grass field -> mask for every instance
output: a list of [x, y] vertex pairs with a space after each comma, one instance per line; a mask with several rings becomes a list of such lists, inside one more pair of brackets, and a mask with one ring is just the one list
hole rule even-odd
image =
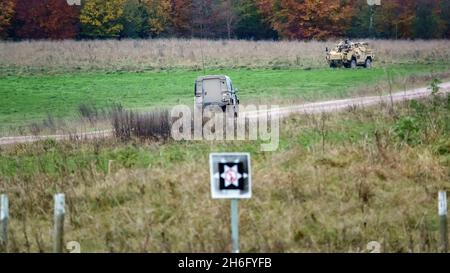
[[[240, 202], [241, 252], [365, 252], [368, 241], [380, 241], [382, 252], [439, 252], [439, 220], [437, 214], [437, 191], [450, 189], [450, 97], [433, 96], [427, 99], [396, 104], [382, 104], [367, 108], [352, 107], [340, 113], [293, 116], [280, 121], [280, 146], [275, 152], [261, 152], [260, 141], [186, 141], [112, 138], [87, 141], [40, 141], [35, 143], [0, 146], [0, 193], [7, 193], [10, 200], [9, 252], [50, 252], [54, 193], [66, 193], [65, 241], [79, 241], [82, 252], [229, 252], [229, 202], [210, 199], [208, 153], [213, 152], [250, 152], [252, 159], [253, 199]], [[228, 74], [239, 89], [242, 103], [288, 104], [360, 95], [378, 94], [430, 85], [435, 78], [450, 80], [450, 41], [370, 41], [378, 56], [373, 69], [329, 69], [324, 61], [324, 48], [333, 46], [334, 42], [213, 41], [161, 39], [157, 40], [91, 41], [46, 41], [0, 42], [0, 135], [28, 134], [35, 131], [30, 123], [51, 124], [61, 117], [69, 126], [78, 126], [80, 105], [92, 105], [100, 109], [119, 103], [127, 108], [145, 111], [150, 108], [193, 103], [193, 85], [195, 77], [205, 74]], [[110, 125], [110, 117], [100, 121]], [[202, 72], [202, 58], [207, 71]]]
[[[210, 69], [269, 68], [323, 68], [327, 66], [324, 60], [326, 47], [331, 48], [335, 46], [337, 42], [332, 40], [323, 42], [315, 41], [266, 41], [175, 39], [156, 39], [152, 40], [119, 40], [75, 41], [42, 41], [0, 42], [0, 72], [13, 74], [34, 71], [58, 72], [65, 71], [138, 71], [180, 69], [200, 70], [204, 66]], [[407, 64], [448, 62], [450, 58], [450, 41], [446, 40], [416, 41], [396, 40], [364, 40], [369, 42], [375, 51], [376, 61], [380, 66], [389, 66], [393, 64]]]
[[[168, 106], [180, 103], [192, 104], [193, 82], [196, 77], [203, 74], [228, 74], [241, 91], [240, 96], [243, 103], [273, 103], [282, 104], [294, 101], [313, 100], [347, 96], [355, 94], [380, 93], [387, 88], [387, 74], [391, 74], [394, 79], [394, 88], [400, 90], [413, 87], [406, 84], [410, 75], [429, 75], [434, 72], [449, 71], [450, 42], [445, 40], [423, 41], [403, 41], [369, 40], [376, 54], [375, 68], [369, 71], [362, 69], [354, 71], [328, 69], [324, 57], [324, 48], [334, 46], [336, 41], [317, 42], [277, 41], [226, 41], [167, 39], [145, 40], [62, 41], [42, 41], [0, 42], [0, 135], [10, 134], [19, 127], [51, 118], [70, 119], [77, 115], [79, 105], [88, 103], [101, 108], [116, 102], [130, 108], [144, 109], [155, 106]], [[422, 85], [426, 82], [415, 82]]]
[[[0, 77], [0, 130], [13, 126], [27, 125], [32, 122], [40, 121], [50, 115], [56, 118], [73, 118], [78, 114], [77, 109], [82, 104], [92, 104], [101, 108], [118, 102], [128, 108], [143, 109], [151, 107], [167, 107], [177, 104], [186, 104], [191, 105], [193, 101], [193, 83], [196, 77], [203, 74], [203, 71], [175, 70], [177, 71], [135, 73], [131, 72], [109, 73], [104, 72], [45, 74]], [[359, 95], [375, 92], [373, 86], [386, 82], [388, 73], [399, 80], [412, 75], [427, 75], [434, 72], [450, 70], [450, 65], [399, 65], [386, 68], [348, 70], [344, 69], [314, 69], [310, 70], [294, 69], [283, 69], [279, 70], [267, 69], [207, 70], [208, 74], [228, 74], [240, 91], [241, 102], [245, 104], [254, 103], [278, 103], [283, 104], [283, 100], [314, 100], [345, 97], [353, 95], [357, 92]], [[407, 89], [413, 87], [407, 84], [401, 85], [398, 81], [396, 88], [401, 89]]]
[[[366, 251], [366, 243], [375, 240], [380, 242], [382, 252], [438, 252], [439, 232], [437, 209], [437, 190], [450, 190], [450, 96], [443, 99], [406, 103], [394, 109], [387, 105], [379, 105], [370, 109], [353, 109], [339, 114], [292, 117], [281, 124], [280, 149], [271, 153], [260, 152], [258, 143], [248, 141], [222, 142], [150, 142], [135, 140], [125, 143], [112, 140], [93, 142], [65, 142], [45, 141], [37, 143], [5, 147], [0, 150], [0, 189], [9, 194], [11, 205], [10, 252], [47, 252], [51, 250], [52, 194], [59, 191], [65, 192], [67, 202], [66, 241], [80, 241], [82, 252], [229, 252], [229, 201], [210, 199], [208, 160], [208, 152], [243, 151], [251, 153], [253, 170], [253, 198], [240, 203], [241, 252], [343, 252]], [[114, 160], [109, 175], [107, 168], [109, 160]]]

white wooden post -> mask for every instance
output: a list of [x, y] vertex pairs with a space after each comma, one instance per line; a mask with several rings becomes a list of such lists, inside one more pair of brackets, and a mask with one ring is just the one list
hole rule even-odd
[[6, 194], [2, 194], [1, 196], [0, 194], [0, 252], [7, 252], [8, 234], [9, 211], [9, 207], [8, 198]]
[[60, 193], [54, 195], [54, 222], [53, 245], [53, 252], [56, 253], [61, 253], [63, 250], [64, 225], [65, 207], [65, 195]]
[[114, 160], [109, 160], [108, 163], [108, 167], [107, 174], [110, 175], [112, 171], [112, 167], [114, 162]]
[[447, 230], [448, 232], [447, 221], [447, 200], [446, 191], [439, 191], [438, 196], [438, 211], [440, 222], [440, 237], [441, 241], [440, 250], [443, 252], [447, 253], [448, 249], [448, 237]]

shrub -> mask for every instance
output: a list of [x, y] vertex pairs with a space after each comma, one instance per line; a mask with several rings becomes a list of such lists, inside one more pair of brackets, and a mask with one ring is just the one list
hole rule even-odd
[[111, 113], [111, 118], [114, 131], [116, 137], [122, 140], [128, 140], [134, 137], [157, 140], [167, 140], [170, 136], [171, 128], [169, 116], [169, 112], [166, 110], [155, 110], [145, 113], [141, 113], [123, 109], [120, 105], [114, 107]]
[[420, 141], [420, 134], [419, 136], [420, 127], [418, 122], [416, 118], [410, 116], [406, 116], [399, 119], [394, 126], [393, 129], [394, 134], [402, 141], [403, 141], [409, 144], [418, 144]]

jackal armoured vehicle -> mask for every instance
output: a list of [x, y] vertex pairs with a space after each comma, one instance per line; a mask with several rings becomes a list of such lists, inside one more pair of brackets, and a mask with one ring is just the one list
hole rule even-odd
[[234, 111], [234, 116], [238, 116], [239, 106], [239, 98], [237, 94], [237, 89], [234, 88], [231, 80], [228, 76], [224, 75], [208, 75], [198, 77], [195, 82], [195, 104], [197, 108], [203, 109], [208, 106], [213, 105], [218, 106], [225, 112], [227, 108], [232, 107], [231, 111]]
[[346, 40], [339, 43], [334, 49], [330, 50], [326, 49], [327, 54], [326, 59], [330, 67], [334, 68], [343, 66], [347, 68], [355, 68], [358, 66], [363, 66], [367, 68], [371, 68], [374, 60], [374, 54], [372, 49], [370, 49], [367, 42], [353, 42]]

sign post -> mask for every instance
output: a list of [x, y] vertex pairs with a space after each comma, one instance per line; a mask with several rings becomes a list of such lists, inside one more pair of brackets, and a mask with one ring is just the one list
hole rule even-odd
[[231, 228], [232, 248], [232, 253], [239, 253], [239, 222], [238, 205], [239, 199], [231, 199]]
[[232, 253], [240, 253], [239, 242], [239, 218], [238, 205], [239, 199], [246, 199], [251, 198], [251, 180], [250, 153], [211, 153], [210, 156], [211, 194], [213, 199], [231, 199], [231, 245]]

